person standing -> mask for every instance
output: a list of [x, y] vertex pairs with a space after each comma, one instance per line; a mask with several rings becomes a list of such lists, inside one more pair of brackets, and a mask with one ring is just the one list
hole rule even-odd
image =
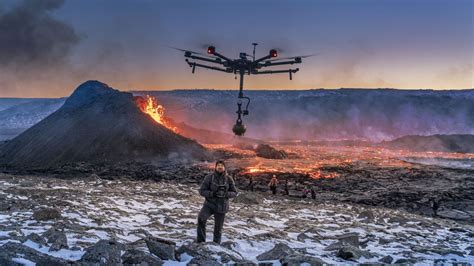
[[255, 182], [254, 181], [253, 176], [250, 175], [249, 178], [249, 184], [247, 185], [247, 189], [253, 192], [254, 190], [254, 186]]
[[433, 216], [438, 216], [438, 210], [440, 206], [440, 200], [437, 198], [434, 197], [430, 199], [430, 204], [433, 211]]
[[278, 184], [278, 180], [276, 176], [277, 175], [273, 175], [271, 180], [270, 181], [268, 185], [271, 190], [273, 195], [276, 195], [277, 186]]
[[289, 195], [289, 182], [287, 177], [285, 180], [284, 191], [285, 191], [285, 195]]
[[201, 196], [205, 197], [204, 203], [198, 215], [197, 228], [197, 241], [198, 243], [206, 241], [206, 224], [209, 217], [214, 215], [214, 221], [213, 242], [217, 243], [221, 243], [222, 232], [225, 216], [229, 209], [229, 199], [237, 196], [238, 192], [237, 192], [233, 178], [227, 174], [224, 161], [220, 160], [216, 162], [216, 163], [214, 172], [205, 177], [200, 187], [199, 192]]
[[316, 198], [316, 194], [315, 190], [313, 186], [312, 185], [310, 189], [311, 195], [311, 197], [314, 201]]

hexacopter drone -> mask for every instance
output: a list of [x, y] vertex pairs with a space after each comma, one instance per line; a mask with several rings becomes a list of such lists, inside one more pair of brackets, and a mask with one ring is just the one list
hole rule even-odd
[[[237, 105], [238, 106], [236, 123], [231, 130], [238, 136], [243, 136], [246, 131], [246, 127], [242, 121], [242, 116], [249, 115], [248, 107], [250, 103], [250, 98], [243, 95], [243, 87], [244, 75], [274, 74], [285, 73], [289, 73], [289, 79], [292, 80], [292, 74], [297, 72], [300, 68], [277, 70], [262, 70], [260, 69], [273, 66], [288, 65], [302, 63], [302, 58], [308, 57], [313, 55], [297, 56], [294, 57], [276, 58], [278, 54], [276, 49], [270, 50], [268, 55], [258, 59], [255, 58], [255, 52], [257, 43], [252, 43], [253, 47], [253, 54], [252, 56], [242, 51], [238, 59], [231, 59], [217, 52], [215, 46], [209, 46], [207, 49], [207, 54], [171, 47], [172, 48], [184, 52], [184, 55], [188, 64], [192, 69], [192, 73], [195, 73], [196, 67], [201, 67], [207, 69], [229, 73], [240, 76], [240, 86]], [[197, 60], [218, 65], [219, 66], [214, 66], [190, 61], [189, 59]], [[242, 99], [247, 100], [245, 110], [242, 110]]]

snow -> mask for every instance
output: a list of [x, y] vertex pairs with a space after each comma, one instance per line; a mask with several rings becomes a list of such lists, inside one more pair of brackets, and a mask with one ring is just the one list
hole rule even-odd
[[[232, 203], [224, 225], [223, 242], [231, 241], [231, 252], [235, 252], [234, 256], [257, 262], [257, 256], [271, 249], [278, 243], [283, 243], [295, 249], [306, 249], [306, 252], [320, 258], [328, 263], [341, 264], [349, 264], [353, 263], [336, 257], [334, 252], [324, 250], [327, 246], [337, 241], [334, 237], [346, 233], [358, 233], [361, 242], [366, 242], [365, 250], [377, 254], [375, 258], [360, 258], [358, 263], [373, 262], [388, 254], [396, 259], [403, 257], [404, 252], [411, 252], [428, 264], [437, 259], [443, 259], [461, 262], [473, 262], [474, 257], [466, 251], [464, 258], [454, 254], [441, 255], [430, 252], [424, 253], [412, 250], [412, 247], [432, 248], [437, 244], [444, 245], [448, 249], [463, 251], [470, 246], [474, 239], [466, 234], [449, 231], [451, 225], [464, 228], [469, 232], [470, 228], [451, 222], [429, 218], [390, 209], [363, 207], [331, 202], [315, 205], [310, 200], [285, 200], [265, 199], [261, 205], [250, 205]], [[67, 227], [65, 231], [69, 246], [78, 250], [62, 250], [50, 253], [47, 246], [42, 247], [28, 239], [24, 245], [51, 256], [77, 261], [84, 253], [85, 248], [101, 239], [116, 237], [122, 242], [128, 243], [136, 241], [144, 237], [143, 229], [150, 234], [176, 242], [178, 246], [195, 240], [196, 217], [203, 201], [196, 190], [183, 185], [160, 183], [151, 183], [145, 186], [137, 182], [124, 183], [108, 181], [101, 184], [108, 184], [97, 191], [97, 182], [73, 181], [60, 180], [55, 187], [66, 188], [69, 193], [63, 201], [68, 204], [62, 211], [63, 220], [83, 229], [83, 231]], [[3, 229], [0, 233], [0, 246], [14, 239], [1, 239], [10, 237], [9, 232], [19, 233], [24, 236], [33, 233], [41, 234], [50, 228], [56, 222], [52, 221], [38, 222], [32, 219], [32, 211], [16, 211], [11, 213], [0, 213], [0, 228], [15, 225], [20, 228], [15, 231]], [[374, 221], [365, 221], [357, 216], [360, 211], [371, 210], [376, 217]], [[164, 265], [184, 265], [193, 258], [187, 254], [182, 254], [180, 262], [166, 261]], [[390, 221], [390, 217], [404, 216], [409, 222], [402, 224]], [[207, 239], [212, 240], [213, 218], [208, 221]], [[39, 184], [35, 189], [51, 191], [45, 184]], [[222, 247], [209, 245], [214, 252], [223, 251]], [[377, 241], [383, 238], [392, 242], [382, 245]], [[297, 240], [303, 231], [309, 238]], [[431, 226], [419, 226], [421, 221]], [[6, 187], [0, 187], [0, 191], [7, 192]], [[440, 223], [446, 226], [435, 226]], [[271, 261], [278, 265], [278, 261]]]
[[34, 266], [37, 264], [29, 260], [22, 258], [12, 258], [13, 261], [22, 265], [29, 266]]
[[49, 252], [49, 247], [45, 246], [41, 246], [37, 243], [34, 242], [30, 240], [28, 240], [22, 244], [26, 246], [36, 250], [42, 253], [44, 253], [51, 256], [68, 260], [79, 260], [85, 252], [81, 250], [72, 250], [62, 249], [58, 251], [55, 251]]
[[85, 232], [95, 234], [98, 238], [103, 239], [107, 239], [109, 238], [109, 234], [106, 232], [101, 230], [91, 229], [89, 230], [88, 230]]
[[9, 236], [9, 233], [13, 231], [0, 231], [0, 237], [4, 237]]
[[245, 254], [245, 258], [252, 260], [256, 260], [256, 257], [261, 254], [273, 248], [275, 245], [274, 241], [264, 241], [260, 242], [257, 244], [252, 241], [244, 240], [236, 240], [234, 245], [234, 250], [241, 254]]

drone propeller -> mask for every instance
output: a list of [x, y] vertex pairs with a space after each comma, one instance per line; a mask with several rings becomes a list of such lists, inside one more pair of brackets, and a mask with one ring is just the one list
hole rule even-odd
[[207, 57], [209, 58], [216, 59], [217, 57], [202, 53], [189, 50], [187, 50], [179, 48], [168, 46], [167, 47], [169, 48], [180, 51], [185, 52], [190, 52], [190, 53], [199, 55], [203, 57]]
[[269, 61], [272, 62], [270, 61], [286, 60], [290, 60], [298, 58], [306, 58], [316, 56], [320, 54], [321, 53], [315, 53], [313, 54], [300, 56], [286, 57], [280, 58], [276, 58], [267, 60], [265, 61]]

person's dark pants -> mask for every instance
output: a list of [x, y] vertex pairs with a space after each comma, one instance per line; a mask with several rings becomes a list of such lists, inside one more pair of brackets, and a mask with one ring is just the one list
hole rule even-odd
[[225, 214], [223, 213], [218, 213], [213, 210], [208, 206], [204, 205], [200, 211], [198, 216], [197, 235], [197, 242], [205, 242], [206, 238], [206, 223], [208, 219], [211, 215], [214, 215], [214, 229], [213, 242], [217, 243], [221, 242], [222, 231], [224, 222]]
[[276, 187], [271, 187], [272, 194], [275, 195], [276, 195], [277, 189]]

